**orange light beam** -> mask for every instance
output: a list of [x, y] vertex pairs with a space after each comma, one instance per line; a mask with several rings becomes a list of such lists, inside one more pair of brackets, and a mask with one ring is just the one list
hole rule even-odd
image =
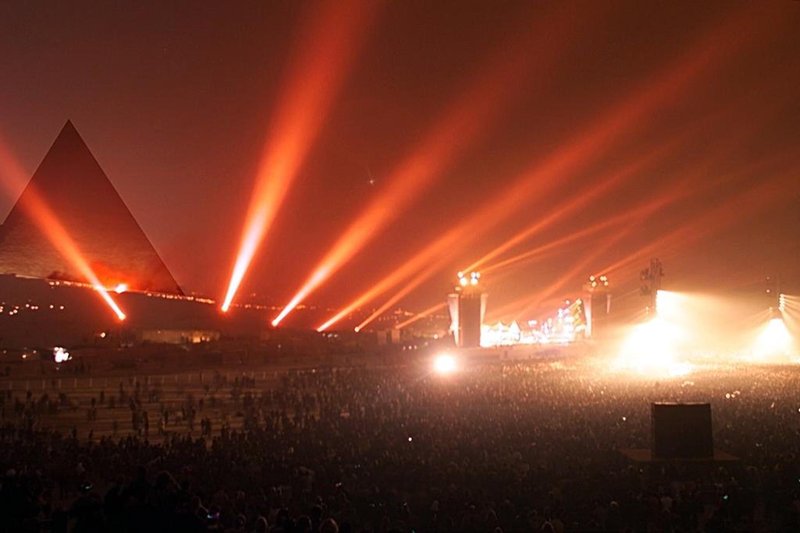
[[439, 269], [448, 257], [444, 254], [440, 259], [429, 266], [429, 268], [418, 273], [409, 280], [405, 282], [399, 291], [381, 305], [355, 328], [357, 332], [361, 330], [385, 312], [393, 305], [403, 298], [429, 278], [431, 272]]
[[[639, 156], [619, 169], [611, 171], [593, 181], [592, 187], [578, 195], [574, 195], [569, 199], [567, 204], [552, 210], [548, 215], [522, 230], [462, 270], [463, 271], [488, 271], [484, 264], [524, 241], [583, 208], [592, 202], [610, 191], [614, 188], [622, 185], [667, 156], [672, 155], [675, 148], [686, 143], [688, 139], [695, 135], [720, 115], [725, 113], [718, 110], [707, 115], [704, 119], [695, 121], [690, 127], [682, 130], [680, 134], [665, 142], [659, 142], [650, 150]], [[725, 150], [732, 150], [726, 146]]]
[[[507, 259], [481, 268], [484, 273], [492, 272], [500, 268], [536, 257], [564, 245], [605, 229], [646, 216], [681, 199], [715, 187], [722, 181], [702, 179], [713, 163], [729, 156], [736, 148], [744, 135], [735, 135], [733, 139], [726, 143], [710, 157], [706, 158], [702, 165], [694, 164], [691, 169], [676, 185], [672, 185], [655, 195], [654, 199], [631, 210], [623, 212], [598, 224], [593, 225]], [[669, 153], [669, 147], [684, 141], [687, 136], [682, 135], [669, 143], [661, 144], [660, 148], [626, 166], [621, 170], [612, 174], [610, 179], [604, 180], [587, 195], [583, 194], [573, 200], [565, 207], [554, 211], [546, 218], [530, 227], [542, 229], [546, 222], [555, 223], [558, 219], [557, 215], [567, 216], [572, 210], [579, 209], [629, 174], [640, 170], [655, 158], [659, 158]], [[503, 244], [463, 271], [474, 270], [481, 266], [486, 257], [496, 255], [494, 251], [507, 249]]]
[[317, 328], [317, 331], [324, 331], [356, 309], [394, 287], [405, 279], [422, 269], [433, 260], [437, 267], [441, 264], [442, 250], [449, 244], [455, 243], [464, 228], [460, 226], [449, 231], [443, 236], [430, 244], [426, 248], [400, 267], [373, 285], [366, 291], [360, 295], [323, 324]]
[[[574, 281], [577, 277], [586, 272], [591, 262], [597, 259], [606, 249], [598, 249], [593, 253], [586, 256], [553, 283], [538, 294], [533, 299], [529, 299], [524, 306], [517, 314], [518, 320], [531, 310], [537, 308], [539, 304], [552, 296]], [[622, 240], [620, 237], [613, 241]]]
[[[28, 194], [20, 196], [24, 199], [21, 205], [31, 219], [50, 242], [84, 277], [94, 288], [120, 321], [125, 320], [126, 315], [103, 286], [60, 221], [35, 188], [31, 182], [27, 184]], [[26, 174], [22, 169], [15, 158], [10, 152], [5, 142], [0, 139], [0, 166], [3, 185], [12, 197], [26, 182]]]
[[351, 65], [356, 52], [364, 36], [364, 31], [378, 3], [367, 0], [326, 0], [313, 15], [308, 31], [301, 36], [289, 74], [276, 106], [270, 133], [257, 172], [254, 189], [246, 217], [238, 252], [221, 309], [228, 310], [255, 255], [269, 231], [280, 208], [313, 142], [316, 138]]
[[621, 277], [621, 273], [627, 268], [633, 268], [635, 263], [650, 257], [657, 253], [663, 256], [664, 252], [669, 252], [680, 246], [690, 245], [709, 235], [719, 231], [746, 216], [752, 216], [756, 213], [766, 208], [767, 201], [786, 200], [789, 196], [786, 191], [769, 190], [774, 184], [759, 186], [758, 191], [752, 190], [740, 194], [723, 207], [721, 206], [696, 219], [692, 224], [681, 227], [663, 236], [658, 240], [606, 268], [603, 272], [615, 273], [615, 277]]
[[[462, 270], [467, 271], [481, 270], [485, 272], [492, 270], [498, 266], [483, 267], [486, 263], [534, 235], [544, 230], [583, 208], [593, 201], [606, 194], [615, 187], [628, 180], [668, 154], [677, 145], [684, 141], [687, 135], [682, 135], [670, 142], [660, 144], [653, 150], [627, 164], [621, 169], [611, 173], [608, 177], [597, 180], [599, 184], [584, 192], [569, 199], [566, 205], [552, 210], [548, 215], [521, 231]], [[534, 255], [537, 250], [532, 250], [497, 264], [504, 265]], [[610, 225], [615, 225], [620, 217], [618, 216], [589, 229], [593, 231], [598, 231]], [[574, 234], [570, 240], [582, 237], [586, 230]], [[555, 243], [546, 244], [544, 252]]]
[[448, 304], [445, 302], [440, 302], [418, 313], [413, 317], [401, 323], [396, 325], [394, 328], [401, 329], [410, 325], [432, 314]]
[[[477, 230], [477, 228], [469, 228], [467, 224], [460, 232], [458, 228], [449, 232], [441, 240], [428, 247], [418, 262], [425, 264], [423, 271], [414, 276], [411, 281], [406, 282], [401, 290], [379, 307], [355, 328], [359, 331], [408, 294], [427, 279], [443, 265], [448, 256], [444, 254], [438, 254], [438, 259], [434, 259], [440, 248], [446, 248], [460, 239], [467, 236], [470, 230]], [[675, 187], [671, 194], [666, 194], [634, 210], [633, 213], [641, 217], [645, 216], [652, 210], [658, 209], [674, 201], [687, 194], [688, 188], [683, 186], [691, 183], [697, 176], [702, 174], [702, 167], [685, 177], [679, 182], [679, 186]], [[617, 242], [631, 230], [629, 229], [616, 235], [610, 242]], [[412, 262], [405, 265], [408, 269], [417, 262]], [[592, 255], [591, 260], [595, 259], [597, 255]], [[435, 245], [441, 247], [436, 249]]]
[[629, 223], [649, 215], [675, 200], [668, 197], [659, 197], [648, 203], [640, 206], [630, 211], [626, 211], [599, 223], [585, 227], [579, 231], [568, 234], [560, 238], [496, 263], [486, 266], [481, 269], [483, 275], [511, 265], [538, 257], [569, 244], [613, 227]]
[[[577, 233], [568, 235], [556, 241], [549, 243], [530, 251], [497, 264], [497, 268], [516, 262], [537, 257], [559, 246], [609, 227], [625, 224], [629, 227], [635, 226], [638, 222], [667, 205], [676, 202], [686, 194], [682, 187], [676, 187], [677, 192], [670, 196], [659, 196], [650, 202], [639, 206], [634, 210], [622, 213], [597, 225], [588, 227]], [[506, 315], [523, 305], [523, 302], [528, 302], [532, 300], [529, 295], [505, 305], [494, 311], [492, 315]], [[483, 268], [484, 273], [494, 270]]]
[[634, 128], [651, 112], [689, 84], [697, 76], [710, 74], [712, 63], [743, 43], [747, 25], [758, 13], [750, 6], [729, 17], [717, 28], [709, 33], [679, 61], [669, 67], [666, 72], [632, 94], [625, 96], [595, 125], [546, 159], [544, 163], [535, 164], [494, 200], [486, 204], [471, 217], [426, 247], [413, 258], [363, 293], [317, 329], [323, 331], [360, 306], [398, 284], [421, 268], [430, 276], [435, 272], [430, 260], [459, 241], [481, 233], [527, 203], [532, 195], [549, 193], [556, 188], [560, 178], [567, 176], [589, 161], [622, 134]]
[[465, 268], [460, 270], [467, 272], [483, 270], [483, 265], [519, 244], [586, 206], [598, 198], [606, 194], [615, 187], [641, 172], [645, 168], [665, 156], [672, 147], [678, 143], [674, 141], [669, 143], [659, 144], [656, 148], [626, 164], [625, 166], [604, 179], [596, 180], [591, 188], [569, 198], [566, 204], [550, 211], [545, 217], [538, 220], [533, 224], [522, 230]]
[[521, 311], [517, 313], [517, 320], [531, 309], [535, 309], [540, 303], [553, 295], [575, 280], [579, 276], [587, 271], [589, 265], [596, 260], [612, 246], [627, 236], [629, 230], [622, 231], [603, 243], [603, 246], [598, 248], [591, 253], [587, 254], [570, 269], [544, 290], [539, 293], [532, 299], [529, 298]]
[[[326, 254], [290, 301], [271, 322], [276, 327], [301, 302], [364, 247], [417, 197], [440, 178], [448, 166], [487, 130], [487, 124], [495, 120], [502, 110], [515, 99], [524, 86], [519, 79], [522, 73], [545, 71], [566, 47], [552, 41], [553, 34], [564, 41], [569, 33], [567, 29], [574, 26], [574, 18], [566, 16], [569, 10], [563, 10], [556, 22], [561, 29], [553, 32], [553, 21], [547, 19], [549, 31], [526, 31], [523, 39], [515, 39], [511, 46], [501, 47], [500, 54], [493, 54], [468, 84], [468, 90], [449, 106], [425, 137], [402, 163], [392, 172], [387, 180], [388, 185], [344, 232]], [[539, 54], [530, 54], [531, 49], [540, 50]], [[551, 49], [542, 53], [546, 45]]]
[[[643, 257], [648, 257], [657, 251], [679, 244], [685, 244], [691, 239], [699, 238], [702, 234], [714, 231], [713, 222], [718, 220], [721, 214], [728, 214], [730, 210], [730, 204], [723, 204], [716, 209], [699, 217], [696, 221], [681, 227], [664, 237], [637, 251], [634, 258], [629, 257], [604, 269], [597, 271], [602, 274], [611, 274], [617, 277], [623, 277], [618, 273], [614, 274], [620, 264], [628, 264]], [[704, 171], [702, 167], [689, 174], [673, 189], [678, 192], [668, 199], [661, 195], [653, 205], [672, 203], [688, 195], [689, 184], [698, 182]], [[539, 305], [579, 274], [576, 268], [566, 275], [562, 277], [522, 311], [523, 313]], [[736, 173], [741, 174], [762, 168], [764, 164], [758, 164]], [[704, 189], [713, 189], [721, 179], [705, 183]], [[767, 199], [762, 192], [756, 192], [757, 197], [763, 202]], [[623, 234], [614, 239], [615, 242], [621, 240], [625, 235]], [[740, 197], [733, 202], [741, 202], [744, 197]], [[763, 191], [771, 190], [769, 184]], [[519, 305], [519, 301], [507, 307]], [[754, 194], [752, 190], [743, 195]], [[742, 216], [742, 212], [737, 210], [737, 215]], [[606, 249], [609, 244], [603, 243]], [[635, 227], [635, 223], [628, 226]], [[650, 206], [641, 206], [645, 209]]]
[[[740, 220], [745, 216], [764, 209], [768, 201], [785, 200], [792, 196], [778, 188], [782, 185], [792, 185], [792, 170], [788, 170], [787, 176], [781, 175], [776, 178], [763, 180], [755, 187], [729, 196], [726, 202], [719, 203], [719, 199], [714, 200], [718, 203], [693, 220], [663, 236], [658, 240], [638, 249], [633, 253], [605, 267], [601, 272], [605, 274], [613, 274], [633, 264], [658, 252], [695, 242], [708, 235], [720, 230], [733, 223]], [[753, 165], [753, 172], [757, 171], [762, 165]], [[786, 180], [786, 184], [781, 183]]]

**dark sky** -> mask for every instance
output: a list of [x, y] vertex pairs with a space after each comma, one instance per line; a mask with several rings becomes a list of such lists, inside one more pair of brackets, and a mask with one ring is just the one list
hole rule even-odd
[[[637, 285], [638, 271], [652, 255], [662, 257], [671, 286], [722, 289], [757, 285], [764, 274], [779, 274], [788, 292], [800, 288], [800, 2], [469, 2], [393, 1], [381, 5], [268, 237], [244, 281], [239, 300], [254, 292], [267, 303], [285, 304], [337, 236], [386, 185], [385, 181], [442, 119], [449, 107], [499, 63], [511, 61], [513, 68], [495, 110], [407, 208], [360, 253], [310, 297], [309, 302], [339, 308], [446, 232], [493, 201], [524, 176], [533, 176], [528, 196], [442, 252], [442, 266], [401, 303], [416, 310], [434, 304], [448, 289], [456, 272], [525, 228], [588, 192], [602, 188], [590, 201], [498, 257], [495, 262], [564, 237], [661, 198], [666, 205], [643, 216], [486, 277], [493, 304], [547, 309], [548, 300], [576, 292], [587, 275], [614, 265], [612, 281], [622, 288]], [[0, 134], [31, 175], [66, 120], [71, 119], [175, 276], [185, 290], [221, 298], [226, 287], [261, 154], [290, 63], [314, 4], [309, 2], [16, 2], [0, 4]], [[650, 154], [651, 158], [605, 190], [606, 179]], [[566, 152], [568, 164], [536, 175], [537, 167]], [[0, 196], [0, 218], [6, 217], [14, 198]], [[596, 131], [606, 132], [596, 143], [586, 139]]]

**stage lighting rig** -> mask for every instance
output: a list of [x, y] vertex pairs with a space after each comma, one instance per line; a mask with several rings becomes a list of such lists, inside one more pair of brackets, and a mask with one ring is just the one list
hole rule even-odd
[[648, 297], [649, 302], [646, 311], [648, 316], [652, 316], [656, 314], [657, 310], [656, 303], [656, 297], [658, 292], [661, 288], [661, 280], [664, 275], [663, 265], [658, 258], [651, 259], [649, 267], [641, 271], [639, 279], [643, 282], [641, 288], [641, 294]]
[[481, 331], [486, 308], [487, 294], [481, 291], [480, 280], [480, 273], [474, 271], [469, 273], [457, 272], [458, 284], [453, 292], [448, 297], [448, 304], [451, 320], [451, 330], [454, 334], [455, 343], [459, 347], [469, 347], [476, 348], [481, 346]]
[[600, 287], [608, 287], [609, 285], [608, 277], [605, 275], [596, 276], [592, 274], [589, 278], [588, 283], [590, 289], [594, 289]]
[[467, 274], [463, 272], [458, 272], [457, 277], [458, 275], [459, 285], [461, 287], [474, 287], [478, 285], [480, 280], [480, 272], [471, 272]]

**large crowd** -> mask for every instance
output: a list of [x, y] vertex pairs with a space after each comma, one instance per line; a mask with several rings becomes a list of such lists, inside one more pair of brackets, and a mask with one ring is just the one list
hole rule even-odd
[[[211, 426], [207, 398], [196, 398], [182, 408], [193, 409], [199, 423], [147, 434], [141, 430], [87, 439], [12, 417], [0, 428], [0, 527], [10, 531], [204, 531], [257, 532], [418, 531], [800, 531], [800, 369], [751, 367], [706, 370], [686, 377], [658, 380], [607, 373], [591, 365], [552, 362], [474, 363], [451, 375], [437, 375], [421, 364], [286, 371], [268, 388], [243, 380], [219, 383], [205, 392], [239, 424]], [[650, 405], [651, 401], [708, 401], [712, 404], [715, 446], [740, 459], [723, 463], [636, 463], [619, 450], [650, 447]], [[132, 414], [137, 412], [134, 396], [150, 391], [126, 392]], [[108, 410], [108, 401], [91, 407]]]

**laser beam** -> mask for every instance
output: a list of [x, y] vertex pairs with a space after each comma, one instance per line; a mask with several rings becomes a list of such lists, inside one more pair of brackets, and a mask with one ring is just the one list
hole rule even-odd
[[710, 113], [706, 120], [696, 122], [689, 128], [685, 129], [678, 135], [666, 142], [659, 142], [652, 149], [636, 157], [621, 168], [608, 172], [594, 180], [592, 187], [568, 198], [566, 205], [558, 205], [545, 216], [517, 233], [462, 270], [463, 271], [486, 271], [485, 264], [533, 236], [574, 214], [604, 195], [635, 177], [643, 171], [672, 153], [675, 148], [697, 133], [716, 113]]
[[[717, 149], [700, 165], [693, 163], [683, 175], [679, 175], [676, 184], [669, 183], [659, 191], [655, 191], [654, 199], [599, 223], [591, 225], [558, 239], [493, 264], [484, 265], [488, 259], [496, 256], [534, 234], [539, 232], [581, 209], [632, 175], [640, 172], [668, 154], [673, 154], [672, 148], [683, 143], [691, 136], [686, 133], [694, 135], [699, 128], [692, 128], [666, 143], [659, 143], [655, 149], [638, 158], [618, 171], [611, 171], [607, 176], [599, 179], [600, 185], [593, 187], [588, 193], [584, 192], [568, 200], [567, 205], [552, 210], [550, 214], [514, 236], [463, 270], [467, 271], [479, 269], [486, 273], [543, 255], [565, 245], [588, 236], [621, 224], [635, 224], [638, 220], [684, 198], [713, 189], [722, 183], [723, 177], [712, 180], [706, 179], [706, 175], [714, 163], [722, 161], [729, 157], [744, 139], [750, 136], [749, 130], [738, 130], [724, 143], [717, 143]], [[708, 119], [717, 115], [713, 112]]]
[[612, 228], [626, 224], [631, 224], [650, 215], [671, 202], [672, 198], [664, 197], [658, 197], [652, 201], [631, 210], [625, 211], [613, 217], [606, 219], [599, 223], [587, 226], [582, 229], [546, 243], [499, 262], [482, 267], [480, 272], [487, 274], [509, 266], [540, 257], [581, 239], [604, 232]]
[[[20, 198], [20, 206], [24, 208], [30, 219], [54, 247], [86, 280], [114, 313], [119, 321], [126, 320], [126, 315], [104, 287], [75, 243], [54, 212], [41, 196], [32, 183], [28, 183], [27, 188]], [[5, 189], [12, 196], [23, 187], [27, 179], [26, 174], [8, 148], [6, 143], [0, 138], [0, 175]]]
[[228, 310], [255, 255], [269, 231], [288, 192], [306, 156], [319, 132], [350, 67], [364, 35], [364, 31], [378, 3], [367, 0], [326, 0], [312, 17], [308, 31], [304, 33], [299, 41], [300, 45], [291, 64], [292, 68], [276, 106], [270, 133], [257, 171], [255, 186], [247, 213], [238, 252], [221, 309], [224, 313]]
[[[698, 77], [711, 75], [715, 61], [732, 54], [752, 36], [744, 29], [757, 14], [751, 6], [736, 12], [707, 34], [681, 58], [652, 79], [621, 99], [587, 129], [541, 162], [536, 162], [493, 200], [487, 203], [472, 216], [431, 243], [410, 260], [368, 289], [317, 329], [323, 331], [367, 302], [414, 275], [418, 285], [422, 278], [432, 275], [441, 263], [433, 260], [441, 250], [451, 249], [455, 245], [474, 238], [515, 212], [523, 205], [528, 205], [532, 196], [542, 197], [553, 191], [564, 179], [577, 171], [608, 148], [610, 144], [624, 134], [634, 131], [648, 114], [688, 87]], [[407, 293], [406, 287], [400, 292]]]
[[395, 328], [402, 329], [434, 313], [440, 309], [444, 308], [448, 304], [445, 302], [440, 302], [418, 313], [414, 316], [396, 325]]
[[[631, 254], [607, 266], [599, 271], [620, 277], [625, 268], [629, 267], [656, 253], [661, 255], [680, 246], [684, 247], [735, 223], [762, 210], [778, 201], [787, 201], [792, 196], [788, 193], [792, 185], [793, 163], [788, 163], [789, 170], [775, 177], [763, 180], [752, 188], [728, 195], [726, 200], [715, 198], [715, 205], [682, 226], [639, 248]], [[758, 164], [739, 173], [758, 172], [764, 165]]]
[[[541, 28], [525, 31], [522, 39], [516, 38], [491, 56], [466, 85], [466, 89], [445, 111], [418, 145], [388, 177], [387, 186], [348, 227], [329, 250], [290, 301], [271, 322], [275, 327], [303, 300], [363, 248], [425, 190], [432, 186], [452, 163], [488, 129], [488, 125], [517, 97], [525, 85], [518, 79], [534, 71], [539, 72], [547, 70], [565, 49], [570, 30], [575, 31], [574, 17], [567, 17], [567, 10], [562, 10], [554, 20], [550, 18], [542, 19]], [[530, 49], [536, 49], [540, 53], [530, 54]]]

